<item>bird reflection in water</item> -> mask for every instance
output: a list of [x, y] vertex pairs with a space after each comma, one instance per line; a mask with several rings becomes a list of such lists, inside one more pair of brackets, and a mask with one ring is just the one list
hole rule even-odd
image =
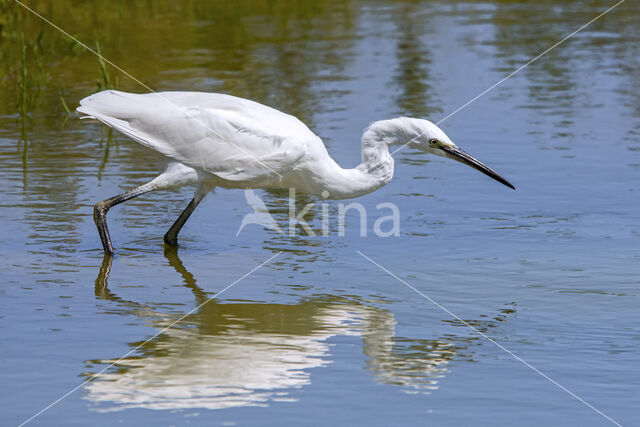
[[[94, 403], [94, 409], [100, 411], [115, 411], [129, 408], [170, 409], [204, 408], [217, 409], [244, 406], [265, 406], [274, 401], [296, 401], [289, 394], [292, 390], [311, 384], [312, 369], [331, 363], [330, 338], [341, 335], [362, 337], [367, 368], [379, 382], [396, 385], [409, 392], [428, 392], [437, 387], [438, 380], [447, 373], [449, 362], [463, 352], [475, 338], [416, 340], [395, 336], [395, 319], [391, 312], [354, 299], [331, 295], [313, 296], [296, 304], [226, 303], [213, 299], [201, 306], [209, 297], [196, 283], [194, 276], [186, 270], [175, 249], [164, 252], [169, 264], [182, 276], [185, 286], [192, 291], [199, 309], [175, 325], [168, 327], [180, 316], [163, 314], [149, 306], [122, 299], [108, 289], [107, 281], [111, 265], [111, 257], [105, 257], [96, 285], [96, 297], [118, 303], [129, 314], [152, 319], [154, 328], [165, 329], [160, 334], [142, 345], [135, 353], [119, 361], [106, 359], [87, 361], [91, 366], [114, 363], [108, 370], [95, 376], [85, 387], [85, 398]], [[141, 344], [137, 342], [129, 344], [133, 349]]]

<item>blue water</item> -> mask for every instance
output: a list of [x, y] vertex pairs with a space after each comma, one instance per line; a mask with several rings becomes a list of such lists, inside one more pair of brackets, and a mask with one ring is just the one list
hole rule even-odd
[[[94, 56], [79, 54], [75, 61], [48, 59], [51, 75], [22, 143], [12, 98], [4, 102], [0, 140], [0, 270], [2, 424], [18, 425], [70, 391], [79, 388], [32, 420], [33, 425], [280, 425], [285, 424], [580, 425], [637, 424], [640, 417], [639, 297], [640, 275], [640, 119], [637, 5], [629, 1], [440, 124], [457, 144], [501, 173], [518, 188], [515, 192], [462, 165], [405, 149], [396, 154], [396, 175], [389, 185], [358, 200], [369, 212], [365, 238], [355, 212], [348, 214], [344, 237], [337, 227], [338, 203], [302, 197], [297, 208], [313, 202], [311, 226], [321, 227], [321, 203], [329, 203], [329, 236], [285, 235], [250, 224], [236, 237], [243, 216], [252, 211], [240, 190], [218, 190], [206, 198], [183, 229], [179, 252], [164, 251], [161, 237], [191, 197], [190, 189], [152, 194], [114, 208], [108, 218], [117, 254], [111, 265], [104, 261], [91, 215], [93, 203], [150, 180], [159, 169], [162, 159], [120, 135], [109, 136], [100, 125], [62, 117], [57, 82], [65, 81], [69, 105], [95, 90], [98, 73]], [[608, 7], [602, 2], [366, 2], [345, 1], [292, 10], [226, 5], [160, 7], [144, 20], [126, 5], [120, 18], [104, 22], [104, 55], [155, 89], [220, 91], [254, 99], [300, 116], [323, 139], [332, 155], [344, 167], [359, 163], [361, 131], [373, 120], [402, 115], [440, 120]], [[400, 237], [376, 237], [373, 222], [389, 212], [375, 208], [379, 203], [394, 203], [400, 211]], [[282, 228], [287, 228], [288, 193], [257, 191]], [[91, 41], [90, 21], [55, 10], [46, 15]], [[48, 28], [43, 39], [52, 46], [63, 45], [64, 36]], [[119, 74], [120, 89], [141, 92], [145, 89]], [[241, 280], [237, 280], [277, 253], [273, 260]], [[175, 28], [176, 38], [157, 28]]]

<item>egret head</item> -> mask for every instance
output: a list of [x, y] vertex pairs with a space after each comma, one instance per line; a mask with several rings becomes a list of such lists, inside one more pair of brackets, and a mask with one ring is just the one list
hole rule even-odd
[[440, 128], [428, 120], [418, 119], [410, 119], [411, 123], [410, 127], [415, 135], [410, 143], [414, 147], [424, 152], [455, 160], [471, 167], [481, 172], [507, 186], [515, 190], [514, 186], [493, 170], [458, 147], [450, 139]]

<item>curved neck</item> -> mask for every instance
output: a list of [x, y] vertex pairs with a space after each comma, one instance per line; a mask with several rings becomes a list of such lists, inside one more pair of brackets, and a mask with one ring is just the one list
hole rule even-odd
[[389, 152], [388, 146], [409, 141], [411, 137], [404, 123], [405, 118], [377, 121], [367, 128], [362, 137], [362, 163], [352, 169], [343, 169], [332, 159], [328, 155], [321, 168], [315, 171], [316, 179], [312, 188], [308, 188], [309, 192], [332, 199], [345, 199], [358, 197], [374, 191], [390, 182], [393, 176], [394, 168], [394, 162]]
[[385, 148], [387, 158], [383, 161], [374, 163], [364, 162], [352, 169], [345, 169], [339, 166], [336, 162], [329, 158], [330, 163], [324, 165], [321, 171], [315, 170], [317, 181], [306, 191], [315, 194], [324, 198], [335, 199], [346, 199], [358, 197], [372, 192], [388, 183], [391, 179], [393, 175], [393, 160]]

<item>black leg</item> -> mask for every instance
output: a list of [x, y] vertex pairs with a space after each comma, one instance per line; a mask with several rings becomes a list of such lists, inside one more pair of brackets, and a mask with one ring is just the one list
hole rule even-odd
[[94, 220], [98, 230], [101, 239], [105, 254], [111, 256], [114, 254], [112, 245], [106, 221], [106, 214], [110, 208], [118, 204], [154, 190], [155, 189], [151, 184], [146, 184], [117, 196], [105, 200], [98, 203], [94, 206]]
[[204, 194], [197, 193], [194, 197], [189, 204], [180, 215], [164, 236], [164, 241], [167, 245], [174, 246], [178, 246], [177, 237], [179, 232], [195, 209], [203, 198]]

